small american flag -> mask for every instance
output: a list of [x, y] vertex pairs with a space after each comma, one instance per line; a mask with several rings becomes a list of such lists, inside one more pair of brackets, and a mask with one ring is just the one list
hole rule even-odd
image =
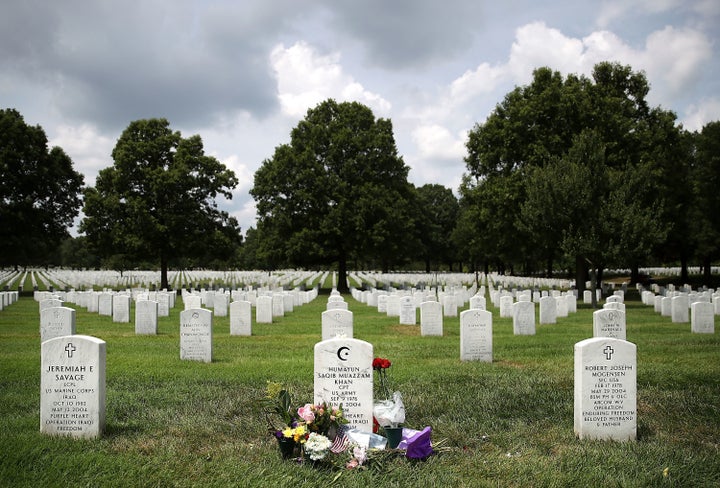
[[346, 433], [347, 429], [342, 425], [338, 430], [336, 437], [332, 444], [330, 449], [333, 453], [337, 454], [343, 452], [348, 448], [350, 441]]

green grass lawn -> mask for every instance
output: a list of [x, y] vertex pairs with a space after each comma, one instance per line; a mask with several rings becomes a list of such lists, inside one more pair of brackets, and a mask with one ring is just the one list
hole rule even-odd
[[419, 326], [408, 326], [346, 296], [354, 316], [355, 337], [373, 343], [375, 355], [391, 359], [391, 384], [404, 395], [408, 428], [433, 427], [433, 438], [448, 448], [420, 463], [397, 457], [387, 458], [379, 469], [333, 472], [281, 460], [259, 406], [268, 380], [282, 383], [291, 390], [297, 403], [313, 401], [313, 347], [321, 338], [320, 316], [328, 297], [322, 296], [271, 324], [253, 324], [253, 337], [230, 337], [228, 317], [214, 317], [214, 361], [210, 364], [179, 360], [179, 300], [170, 317], [160, 319], [158, 336], [135, 336], [133, 324], [114, 324], [111, 319], [77, 309], [77, 333], [99, 337], [107, 342], [106, 432], [99, 440], [77, 440], [39, 434], [40, 369], [39, 306], [28, 297], [0, 312], [0, 486], [346, 486], [350, 487], [399, 486], [429, 487], [484, 486], [720, 486], [720, 335], [690, 334], [690, 324], [675, 324], [638, 302], [627, 301], [627, 339], [638, 347], [638, 438], [637, 442], [578, 441], [573, 434], [573, 345], [592, 336], [592, 309], [581, 305], [579, 311], [553, 325], [538, 326], [536, 336], [513, 336], [511, 319], [501, 319], [493, 308], [494, 363], [460, 362], [458, 318], [445, 318], [443, 337], [420, 337]]

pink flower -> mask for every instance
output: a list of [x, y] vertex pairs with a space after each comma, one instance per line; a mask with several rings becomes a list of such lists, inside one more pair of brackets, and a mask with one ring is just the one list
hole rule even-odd
[[298, 415], [307, 423], [311, 423], [315, 420], [315, 415], [312, 409], [313, 405], [307, 404], [297, 410]]

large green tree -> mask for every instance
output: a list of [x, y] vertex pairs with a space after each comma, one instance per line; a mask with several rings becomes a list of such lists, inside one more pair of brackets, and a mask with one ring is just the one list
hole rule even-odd
[[704, 280], [707, 285], [711, 287], [711, 261], [720, 258], [720, 120], [705, 124], [700, 133], [695, 135], [695, 155], [694, 162], [691, 172], [692, 203], [689, 209], [689, 220], [693, 244], [696, 250], [696, 254], [703, 266]]
[[377, 260], [384, 269], [397, 262], [404, 254], [404, 247], [412, 243], [414, 224], [411, 211], [412, 186], [407, 181], [408, 168], [398, 155], [390, 120], [375, 117], [369, 108], [357, 102], [338, 103], [330, 98], [308, 111], [306, 117], [291, 131], [289, 143], [280, 145], [256, 172], [251, 193], [257, 202], [259, 247], [262, 255], [276, 265], [308, 266], [337, 264], [339, 272], [338, 289], [347, 290], [347, 264], [350, 259]]
[[0, 110], [0, 265], [17, 265], [43, 264], [69, 234], [69, 230], [83, 203], [80, 198], [83, 184], [83, 176], [74, 170], [70, 157], [59, 147], [49, 149], [46, 135], [41, 126], [28, 126], [19, 112], [13, 109]]
[[416, 189], [418, 215], [416, 219], [422, 256], [425, 263], [426, 272], [431, 272], [431, 264], [437, 264], [442, 263], [446, 264], [451, 268], [455, 257], [455, 247], [452, 241], [451, 236], [456, 224], [459, 207], [457, 199], [450, 189], [438, 184], [426, 184]]
[[[516, 88], [506, 96], [484, 123], [476, 125], [469, 135], [466, 162], [470, 173], [480, 185], [496, 185], [516, 188], [515, 192], [507, 194], [503, 215], [517, 230], [513, 231], [515, 247], [519, 241], [525, 248], [514, 250], [515, 255], [528, 256], [538, 252], [548, 264], [548, 274], [552, 272], [552, 264], [559, 258], [575, 264], [578, 289], [584, 288], [590, 247], [594, 247], [592, 263], [622, 265], [637, 268], [667, 236], [671, 222], [668, 211], [672, 205], [658, 197], [668, 190], [673, 166], [681, 163], [680, 132], [674, 123], [675, 114], [659, 109], [650, 109], [645, 99], [649, 89], [645, 74], [633, 72], [630, 67], [606, 62], [594, 66], [592, 79], [570, 75], [565, 78], [547, 68], [536, 69], [531, 85]], [[587, 208], [591, 203], [599, 207], [612, 205], [612, 212], [593, 212], [574, 211], [572, 207]], [[563, 233], [572, 232], [564, 242], [575, 241], [573, 246], [558, 246], [558, 240]], [[592, 178], [589, 183], [579, 178], [575, 184], [562, 184], [582, 175]], [[612, 226], [611, 233], [600, 232], [606, 224]], [[544, 195], [536, 193], [539, 185], [545, 185]], [[530, 195], [529, 185], [535, 185], [535, 194]], [[581, 254], [568, 255], [570, 247]], [[501, 235], [492, 234], [491, 239], [503, 239]], [[595, 236], [581, 233], [599, 231]]]
[[168, 287], [167, 270], [170, 261], [189, 257], [209, 259], [208, 255], [230, 257], [241, 240], [240, 230], [236, 219], [218, 209], [216, 198], [220, 195], [228, 199], [232, 198], [231, 190], [238, 184], [234, 173], [213, 157], [205, 155], [201, 137], [196, 135], [184, 139], [178, 131], [172, 131], [166, 119], [147, 119], [132, 122], [122, 133], [112, 153], [114, 165], [100, 171], [95, 186], [85, 189], [85, 217], [80, 227], [100, 255], [118, 260], [118, 256], [124, 256], [130, 260], [156, 259], [161, 268], [161, 288]]

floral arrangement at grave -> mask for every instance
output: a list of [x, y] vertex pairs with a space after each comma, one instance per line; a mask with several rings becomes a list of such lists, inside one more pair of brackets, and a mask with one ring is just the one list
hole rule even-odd
[[389, 385], [388, 374], [388, 370], [392, 364], [388, 359], [377, 357], [373, 361], [372, 365], [377, 377], [376, 385], [377, 385], [378, 396], [374, 403], [373, 410], [374, 421], [385, 430], [386, 434], [390, 435], [389, 429], [398, 429], [405, 421], [405, 408], [402, 399], [402, 394], [398, 391], [393, 392]]
[[333, 406], [324, 402], [317, 404], [306, 403], [298, 408], [293, 407], [290, 393], [278, 383], [268, 382], [264, 402], [264, 410], [271, 434], [277, 439], [283, 457], [288, 458], [306, 453], [314, 460], [322, 459], [327, 453], [341, 426], [347, 423], [341, 406]]
[[403, 438], [403, 450], [385, 448], [387, 442], [385, 438], [375, 433], [362, 432], [347, 425], [348, 421], [344, 416], [342, 406], [333, 406], [326, 403], [314, 404], [306, 403], [297, 408], [293, 406], [290, 393], [278, 383], [268, 381], [263, 406], [270, 434], [276, 439], [283, 459], [294, 459], [300, 462], [307, 462], [315, 466], [325, 466], [331, 469], [356, 469], [379, 468], [390, 458], [402, 455], [412, 459], [424, 459], [433, 453], [430, 438], [431, 429], [427, 426], [422, 432], [407, 429], [407, 438]]

